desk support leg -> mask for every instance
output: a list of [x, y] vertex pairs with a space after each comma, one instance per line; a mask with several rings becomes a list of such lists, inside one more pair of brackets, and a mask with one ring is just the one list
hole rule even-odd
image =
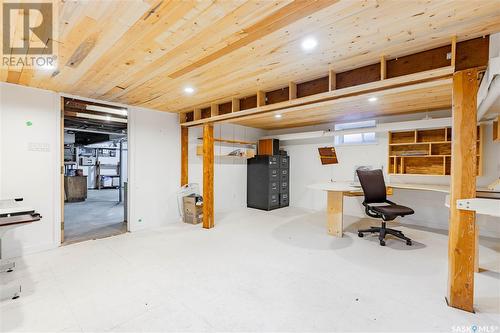
[[343, 192], [333, 191], [327, 191], [327, 224], [328, 234], [338, 237], [342, 237], [343, 233]]

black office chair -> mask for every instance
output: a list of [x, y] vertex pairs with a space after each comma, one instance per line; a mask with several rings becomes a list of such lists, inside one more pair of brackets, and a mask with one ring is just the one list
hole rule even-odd
[[[382, 227], [371, 227], [370, 229], [358, 230], [358, 236], [363, 237], [365, 233], [379, 233], [380, 246], [385, 246], [385, 238], [386, 234], [390, 234], [398, 238], [405, 240], [407, 245], [412, 245], [411, 239], [406, 237], [401, 231], [393, 229], [386, 228], [386, 222], [394, 220], [397, 216], [404, 216], [414, 214], [414, 211], [409, 207], [398, 205], [395, 203], [387, 200], [385, 183], [382, 170], [378, 169], [379, 170], [358, 170], [356, 171], [364, 193], [365, 198], [363, 202], [365, 209], [365, 213], [369, 216], [375, 218], [382, 218]], [[374, 205], [376, 204], [388, 204], [386, 205]]]

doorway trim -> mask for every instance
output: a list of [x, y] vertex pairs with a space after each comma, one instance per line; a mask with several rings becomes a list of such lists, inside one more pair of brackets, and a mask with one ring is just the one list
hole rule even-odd
[[64, 236], [64, 205], [65, 201], [64, 180], [64, 173], [65, 169], [64, 164], [64, 97], [60, 95], [60, 141], [61, 139], [60, 146], [60, 187], [61, 193], [60, 197], [61, 203], [60, 207], [61, 217], [60, 231], [61, 235], [60, 240], [60, 244], [63, 244], [65, 239]]
[[[129, 219], [130, 213], [130, 188], [129, 184], [130, 178], [130, 146], [129, 142], [130, 136], [130, 113], [133, 109], [128, 105], [98, 100], [64, 93], [59, 93], [60, 125], [60, 166], [59, 164], [60, 172], [60, 188], [61, 192], [60, 199], [60, 240], [59, 245], [63, 244], [65, 240], [64, 231], [64, 227], [65, 223], [64, 218], [65, 193], [64, 188], [64, 175], [65, 171], [64, 158], [64, 99], [66, 98], [109, 105], [128, 109], [127, 110], [127, 157], [126, 161], [127, 165], [127, 196], [125, 199], [127, 202], [127, 211], [124, 217], [126, 224], [126, 232], [130, 232], [130, 223]], [[120, 190], [124, 190], [120, 182]], [[122, 168], [121, 164], [119, 168]]]

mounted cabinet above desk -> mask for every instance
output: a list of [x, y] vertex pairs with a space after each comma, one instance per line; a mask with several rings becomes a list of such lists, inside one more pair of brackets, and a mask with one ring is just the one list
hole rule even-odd
[[[451, 175], [452, 139], [452, 130], [449, 126], [445, 128], [428, 129], [394, 132], [389, 132], [389, 151], [388, 174], [425, 175]], [[477, 126], [477, 172], [479, 176], [482, 174], [482, 160], [483, 134], [484, 130], [481, 126]]]

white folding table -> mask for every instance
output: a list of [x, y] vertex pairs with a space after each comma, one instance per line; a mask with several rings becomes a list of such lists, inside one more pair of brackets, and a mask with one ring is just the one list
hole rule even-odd
[[[11, 229], [32, 223], [41, 219], [40, 214], [36, 213], [35, 210], [24, 205], [22, 199], [12, 199], [8, 200], [0, 200], [0, 274], [7, 274], [15, 269], [15, 262], [2, 260], [2, 247], [1, 240], [5, 233]], [[12, 298], [15, 299], [19, 297], [21, 292], [21, 284], [11, 283], [6, 285], [2, 285], [0, 289], [0, 300]]]

